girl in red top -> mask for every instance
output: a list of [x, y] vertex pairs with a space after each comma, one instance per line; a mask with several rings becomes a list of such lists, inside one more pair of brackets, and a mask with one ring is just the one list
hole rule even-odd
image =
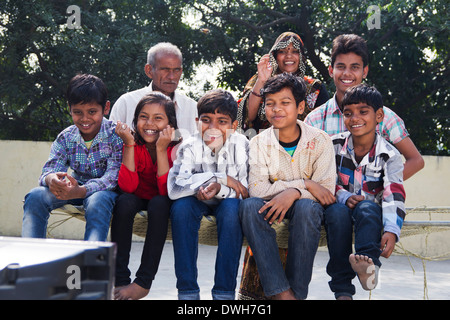
[[[175, 147], [177, 143], [173, 141], [177, 127], [175, 105], [170, 99], [162, 94], [155, 92], [143, 97], [137, 105], [133, 122], [134, 132], [125, 124], [118, 121], [116, 131], [124, 143], [122, 164], [119, 173], [118, 183], [122, 193], [117, 199], [113, 214], [111, 229], [111, 238], [117, 245], [116, 273], [114, 294], [116, 299], [139, 299], [145, 297], [148, 293], [158, 268], [167, 233], [170, 210], [172, 202], [167, 195], [167, 176], [176, 152]], [[148, 226], [140, 266], [136, 274], [136, 278], [132, 284], [130, 278], [131, 273], [128, 267], [132, 238], [133, 223], [136, 214], [142, 210], [147, 210], [148, 216]]]

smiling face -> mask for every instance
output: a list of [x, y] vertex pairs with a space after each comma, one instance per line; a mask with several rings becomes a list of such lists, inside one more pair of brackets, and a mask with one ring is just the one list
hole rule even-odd
[[232, 121], [231, 116], [216, 112], [214, 113], [202, 113], [198, 119], [199, 123], [199, 128], [202, 134], [202, 138], [205, 144], [214, 151], [218, 152], [223, 145], [224, 145], [227, 138], [236, 129], [238, 124], [237, 120]]
[[158, 140], [160, 132], [164, 129], [169, 125], [169, 120], [166, 114], [164, 106], [157, 103], [150, 104], [145, 104], [142, 108], [138, 116], [137, 121], [136, 127], [137, 132], [142, 138], [146, 144], [154, 144]]
[[275, 128], [280, 130], [280, 135], [282, 135], [282, 131], [287, 130], [285, 131], [291, 130], [297, 126], [297, 120], [298, 114], [302, 114], [304, 110], [304, 101], [302, 101], [297, 105], [293, 94], [290, 88], [284, 88], [279, 91], [275, 93], [271, 94], [267, 94], [265, 100], [265, 106], [266, 116], [268, 120]]
[[85, 141], [93, 140], [98, 133], [101, 127], [103, 116], [109, 114], [110, 105], [109, 100], [103, 109], [101, 105], [95, 102], [84, 103], [74, 104], [70, 107], [70, 113], [72, 117], [73, 122], [79, 130], [81, 135]]
[[276, 54], [276, 59], [280, 72], [294, 73], [298, 70], [300, 61], [300, 50], [295, 48], [291, 42], [286, 48], [279, 49]]
[[382, 107], [375, 112], [373, 107], [370, 106], [365, 103], [360, 103], [356, 104], [345, 105], [343, 109], [344, 118], [344, 122], [347, 128], [351, 133], [354, 137], [373, 136], [375, 135], [375, 131], [377, 124], [383, 120], [384, 114]]
[[336, 58], [334, 65], [329, 67], [329, 73], [333, 80], [336, 87], [336, 92], [338, 103], [342, 100], [345, 92], [348, 88], [352, 87], [361, 83], [364, 78], [366, 78], [368, 71], [368, 66], [364, 67], [363, 63], [363, 59], [358, 55], [352, 52], [344, 54], [339, 54]]

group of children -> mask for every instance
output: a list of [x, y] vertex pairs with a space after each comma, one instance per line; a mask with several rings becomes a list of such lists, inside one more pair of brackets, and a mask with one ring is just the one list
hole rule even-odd
[[[243, 238], [247, 238], [256, 261], [264, 293], [276, 299], [306, 299], [322, 225], [326, 227], [330, 259], [326, 270], [331, 277], [330, 287], [337, 298], [351, 298], [355, 291], [352, 281], [356, 273], [364, 289], [374, 289], [377, 269], [381, 264], [379, 257], [389, 257], [399, 237], [404, 215], [403, 163], [400, 154], [379, 132], [380, 124], [387, 122], [380, 92], [361, 83], [355, 78], [351, 81], [335, 80], [337, 90], [347, 86], [338, 103], [346, 129], [333, 136], [298, 119], [305, 107], [306, 86], [302, 79], [288, 73], [282, 73], [267, 80], [260, 92], [271, 127], [263, 131], [250, 140], [237, 131], [237, 104], [231, 94], [220, 89], [210, 91], [198, 101], [198, 133], [179, 142], [176, 133], [177, 125], [174, 103], [165, 95], [158, 93], [147, 94], [137, 105], [132, 128], [119, 121], [115, 124], [105, 119], [110, 107], [106, 97], [106, 88], [100, 79], [91, 75], [77, 75], [71, 80], [67, 94], [69, 108], [74, 124], [60, 133], [51, 148], [51, 153], [40, 178], [40, 186], [32, 190], [25, 198], [22, 236], [27, 237], [45, 237], [47, 220], [51, 211], [67, 203], [84, 205], [86, 220], [85, 240], [106, 241], [112, 215], [111, 240], [118, 244], [115, 299], [138, 299], [147, 295], [157, 271], [170, 219], [172, 231], [178, 294], [179, 299], [200, 299], [197, 279], [198, 232], [203, 215], [214, 215], [217, 221], [218, 241], [214, 283], [212, 290], [213, 299], [234, 299]], [[149, 222], [140, 267], [132, 284], [128, 267], [134, 216], [139, 210], [147, 210]], [[288, 256], [285, 269], [280, 260], [275, 232], [271, 225], [289, 218]], [[355, 73], [355, 63], [332, 64], [332, 70], [340, 70], [343, 75]], [[352, 50], [338, 54], [339, 58], [363, 59]], [[352, 251], [353, 224], [355, 231], [355, 255]], [[74, 171], [72, 175], [66, 174], [69, 167]]]

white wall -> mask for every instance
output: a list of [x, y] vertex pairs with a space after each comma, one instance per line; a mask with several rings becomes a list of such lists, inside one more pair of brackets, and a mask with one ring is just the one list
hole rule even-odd
[[[20, 236], [23, 212], [22, 203], [24, 196], [34, 187], [38, 186], [38, 180], [42, 167], [47, 159], [49, 154], [51, 142], [11, 141], [0, 141], [0, 150], [2, 150], [0, 160], [0, 236]], [[406, 182], [405, 187], [407, 196], [406, 201], [407, 207], [426, 206], [432, 207], [439, 206], [445, 206], [450, 207], [450, 157], [425, 156], [425, 168]], [[84, 223], [76, 219], [72, 219], [54, 230], [53, 235], [58, 238], [77, 239], [82, 239], [84, 234]], [[50, 223], [60, 218], [51, 217]]]

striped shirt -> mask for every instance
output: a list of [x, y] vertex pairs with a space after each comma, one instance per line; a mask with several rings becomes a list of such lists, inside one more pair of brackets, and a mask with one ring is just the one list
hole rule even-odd
[[248, 139], [240, 133], [235, 132], [226, 139], [225, 143], [216, 155], [203, 141], [199, 132], [182, 142], [177, 151], [177, 157], [174, 161], [173, 166], [169, 172], [167, 184], [169, 197], [174, 200], [183, 197], [196, 195], [200, 187], [204, 187], [213, 182], [217, 182], [222, 186], [216, 197], [204, 202], [210, 204], [217, 204], [221, 199], [228, 198], [232, 198], [236, 196], [235, 190], [227, 186], [227, 175], [239, 181], [243, 186], [248, 187]]
[[[337, 103], [336, 99], [336, 95], [335, 95], [324, 104], [318, 108], [310, 112], [304, 121], [305, 123], [322, 130], [332, 136], [339, 133], [347, 131], [344, 122], [344, 116]], [[384, 115], [383, 121], [378, 124], [376, 128], [377, 133], [379, 133], [392, 144], [396, 144], [405, 138], [409, 136], [409, 134], [402, 119], [393, 111], [387, 107], [383, 107]]]
[[122, 160], [122, 140], [115, 132], [115, 124], [105, 118], [103, 118], [100, 130], [93, 140], [90, 148], [88, 149], [78, 129], [75, 125], [70, 126], [61, 132], [52, 144], [49, 158], [43, 168], [39, 181], [40, 186], [46, 186], [45, 178], [49, 173], [63, 172], [67, 172], [69, 167], [73, 170], [72, 175], [78, 182], [86, 188], [86, 197], [97, 191], [108, 190], [112, 190], [117, 187], [118, 175]]
[[359, 164], [355, 161], [355, 156], [352, 137], [349, 131], [332, 137], [336, 158], [337, 177], [336, 190], [336, 197], [338, 203], [346, 204], [347, 199], [353, 195], [363, 195], [366, 199], [379, 204], [382, 208], [384, 230], [396, 234], [398, 240], [405, 215], [405, 191], [403, 185], [403, 163], [399, 152], [388, 142], [377, 133], [374, 145], [370, 151], [366, 154]]

